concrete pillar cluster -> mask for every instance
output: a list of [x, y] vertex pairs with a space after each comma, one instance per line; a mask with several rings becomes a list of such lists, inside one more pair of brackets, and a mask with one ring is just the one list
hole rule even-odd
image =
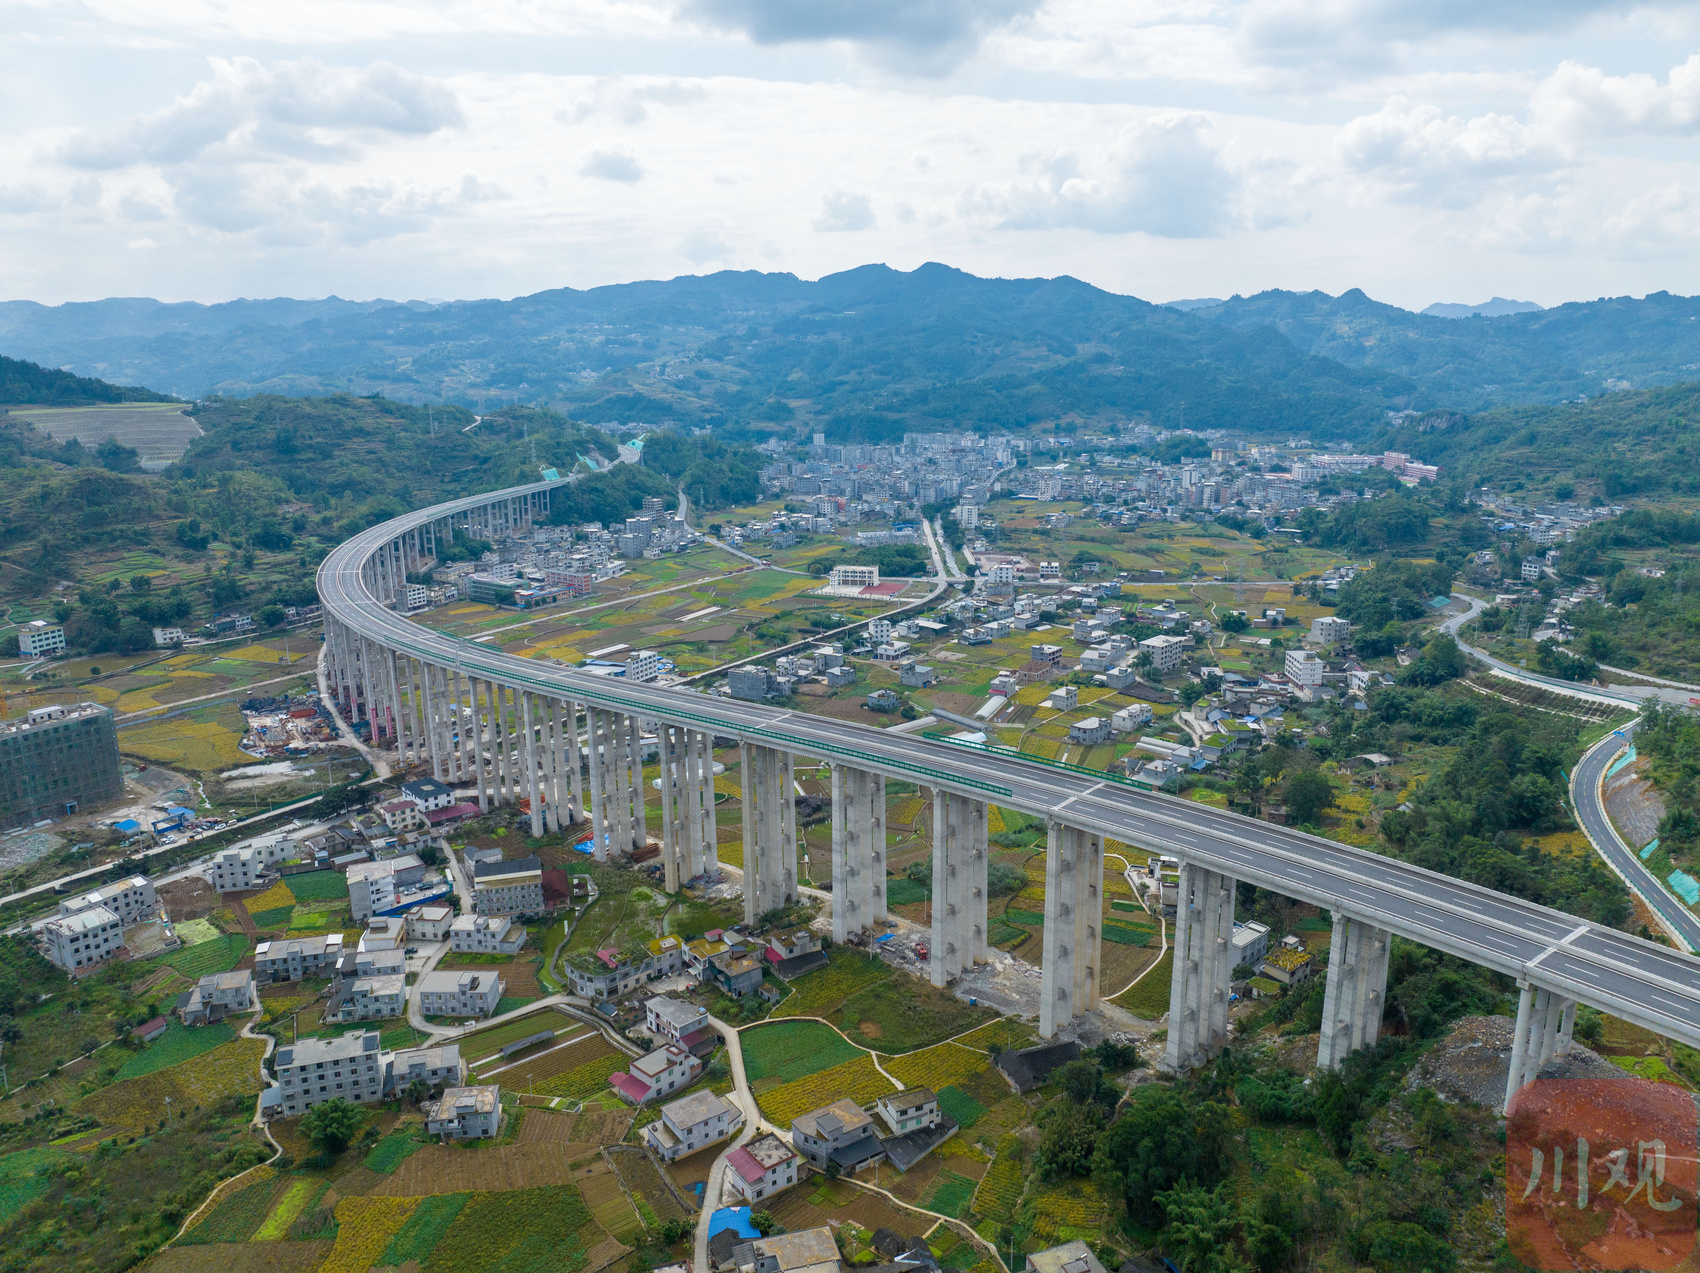
[[641, 780], [641, 735], [636, 718], [611, 710], [589, 707], [587, 711], [586, 744], [590, 757], [592, 820], [595, 859], [605, 862], [641, 846], [648, 840]]
[[744, 855], [744, 894], [746, 922], [754, 923], [760, 915], [784, 906], [798, 899], [798, 855], [795, 810], [795, 784], [793, 759], [789, 752], [745, 742], [740, 745]]
[[832, 822], [833, 935], [836, 942], [845, 942], [853, 933], [872, 933], [888, 915], [885, 892], [886, 868], [886, 785], [884, 776], [840, 764], [832, 765]]
[[1317, 1065], [1321, 1069], [1337, 1068], [1353, 1050], [1377, 1044], [1383, 1012], [1391, 934], [1385, 930], [1336, 912], [1334, 918]]
[[1577, 1005], [1576, 1001], [1529, 983], [1520, 985], [1518, 1012], [1509, 1062], [1503, 1114], [1510, 1115], [1516, 1094], [1523, 1086], [1536, 1078], [1541, 1068], [1554, 1059], [1570, 1054]]
[[1233, 941], [1234, 879], [1183, 860], [1171, 943], [1174, 951], [1167, 1047], [1161, 1067], [1169, 1073], [1182, 1073], [1206, 1062], [1226, 1042], [1229, 990], [1235, 955]]
[[1103, 841], [1101, 836], [1054, 821], [1048, 825], [1046, 885], [1042, 946], [1040, 1035], [1048, 1039], [1077, 1015], [1096, 1009], [1100, 995], [1099, 976], [1102, 960]]
[[666, 892], [676, 892], [681, 884], [704, 874], [712, 861], [716, 864], [714, 820], [713, 763], [711, 741], [706, 734], [683, 726], [658, 725], [659, 775], [657, 781], [662, 794], [662, 852]]
[[932, 929], [929, 951], [929, 978], [933, 985], [942, 988], [968, 968], [985, 961], [987, 914], [987, 812], [984, 802], [935, 788], [933, 792]]

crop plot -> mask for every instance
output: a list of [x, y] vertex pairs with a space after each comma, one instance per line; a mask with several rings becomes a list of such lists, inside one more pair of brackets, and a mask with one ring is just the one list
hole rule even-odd
[[838, 1032], [820, 1023], [809, 1021], [784, 1021], [755, 1027], [739, 1032], [747, 1077], [753, 1081], [765, 1078], [777, 1078], [787, 1083], [863, 1056], [863, 1052], [842, 1038]]
[[794, 983], [794, 992], [772, 1013], [775, 1018], [798, 1016], [829, 1016], [841, 1009], [850, 997], [876, 983], [892, 976], [892, 969], [879, 958], [872, 958], [843, 946], [836, 946], [828, 954], [829, 966], [806, 974]]
[[191, 1028], [174, 1021], [167, 1028], [164, 1034], [126, 1062], [116, 1075], [119, 1080], [138, 1078], [186, 1061], [215, 1049], [237, 1037], [230, 1026], [222, 1022]]
[[91, 450], [110, 437], [137, 451], [143, 466], [160, 467], [180, 459], [194, 440], [204, 432], [179, 403], [125, 403], [83, 407], [53, 407], [31, 408], [15, 413], [61, 444], [74, 437]]
[[[570, 1177], [569, 1166], [579, 1148], [562, 1141], [508, 1145], [425, 1145], [401, 1160], [388, 1177], [381, 1178], [371, 1190], [372, 1196], [411, 1197], [475, 1190], [515, 1190], [567, 1184]], [[537, 1115], [535, 1111], [527, 1111], [526, 1122]]]
[[757, 1098], [761, 1110], [771, 1122], [783, 1127], [802, 1114], [847, 1096], [863, 1106], [895, 1090], [894, 1086], [875, 1067], [872, 1057], [864, 1053], [851, 1060], [759, 1094]]
[[181, 1110], [212, 1106], [228, 1096], [257, 1094], [260, 1089], [259, 1066], [265, 1045], [262, 1040], [238, 1038], [190, 1061], [137, 1078], [121, 1081], [85, 1097], [74, 1105], [75, 1112], [95, 1117], [104, 1127], [138, 1129], [160, 1117], [168, 1107]]

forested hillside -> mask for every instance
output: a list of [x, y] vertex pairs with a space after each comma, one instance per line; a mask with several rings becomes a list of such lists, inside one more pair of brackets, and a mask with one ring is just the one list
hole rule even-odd
[[[192, 409], [203, 431], [180, 461], [156, 476], [138, 473], [135, 452], [111, 441], [91, 450], [73, 442], [60, 446], [18, 423], [0, 422], [0, 599], [48, 598], [74, 645], [88, 651], [142, 649], [152, 645], [150, 629], [239, 604], [256, 611], [314, 601], [313, 572], [328, 550], [347, 535], [412, 507], [537, 479], [545, 467], [571, 472], [583, 456], [607, 469], [585, 475], [551, 502], [556, 522], [623, 520], [652, 495], [674, 505], [679, 487], [704, 511], [756, 499], [760, 457], [709, 437], [690, 438], [662, 432], [649, 436], [641, 464], [615, 464], [617, 439], [551, 412], [511, 407], [480, 418], [459, 407], [414, 407], [374, 397], [303, 399], [267, 395], [245, 399], [212, 399]], [[149, 576], [162, 570], [181, 581], [156, 589]]]
[[1468, 416], [1445, 412], [1431, 413], [1385, 432], [1374, 444], [1419, 454], [1471, 487], [1487, 480], [1517, 489], [1550, 490], [1564, 485], [1614, 501], [1627, 497], [1653, 498], [1700, 493], [1700, 386], [1684, 384], [1649, 390], [1610, 393], [1579, 403], [1509, 407]]
[[1700, 365], [1700, 299], [1657, 292], [1639, 300], [1625, 296], [1568, 304], [1541, 311], [1455, 319], [1415, 313], [1373, 300], [1356, 288], [1339, 295], [1270, 291], [1192, 310], [1194, 316], [1247, 332], [1272, 326], [1305, 353], [1410, 379], [1416, 390], [1415, 407], [1475, 410], [1520, 403], [1551, 403], [1618, 389], [1641, 388], [1694, 380]]
[[144, 388], [111, 384], [102, 380], [86, 378], [61, 370], [7, 357], [0, 356], [0, 403], [11, 404], [70, 406], [124, 402], [167, 402], [173, 399]]

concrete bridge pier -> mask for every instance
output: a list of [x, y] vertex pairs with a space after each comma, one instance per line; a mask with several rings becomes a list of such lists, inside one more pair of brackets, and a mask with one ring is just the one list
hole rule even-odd
[[540, 749], [538, 743], [536, 717], [533, 694], [516, 691], [522, 719], [521, 762], [524, 772], [522, 797], [529, 801], [531, 834], [534, 839], [542, 837], [545, 831]]
[[1096, 1009], [1099, 998], [1099, 970], [1101, 966], [1101, 924], [1103, 865], [1103, 837], [1052, 820], [1048, 827], [1046, 890], [1042, 947], [1040, 1033], [1047, 1040], [1076, 1016]]
[[593, 858], [601, 863], [609, 860], [609, 835], [605, 759], [602, 738], [603, 727], [602, 712], [588, 704], [585, 711], [588, 758], [590, 774], [591, 826], [593, 838]]
[[1577, 1002], [1524, 981], [1520, 984], [1519, 1005], [1509, 1065], [1503, 1113], [1510, 1116], [1517, 1091], [1536, 1078], [1541, 1068], [1555, 1058], [1568, 1055], [1571, 1049]]
[[1331, 1069], [1340, 1065], [1351, 1052], [1363, 1047], [1374, 1047], [1378, 1039], [1383, 1012], [1391, 933], [1335, 911], [1318, 1056], [1318, 1068]]
[[1235, 884], [1231, 877], [1182, 861], [1176, 915], [1172, 932], [1173, 966], [1167, 1047], [1159, 1068], [1178, 1075], [1207, 1062], [1226, 1041], [1228, 995], [1234, 959], [1232, 936]]
[[680, 889], [687, 856], [685, 848], [688, 822], [687, 807], [688, 779], [684, 771], [687, 752], [681, 737], [688, 731], [663, 723], [657, 724], [658, 760], [658, 781], [660, 786], [662, 859], [665, 891], [674, 894]]
[[744, 849], [744, 893], [746, 922], [755, 923], [759, 916], [797, 900], [797, 851], [793, 757], [787, 752], [745, 742], [740, 744]]
[[697, 873], [713, 875], [719, 871], [718, 846], [718, 823], [716, 815], [715, 765], [712, 734], [706, 731], [696, 731], [693, 736], [698, 780], [695, 786], [697, 794], [697, 835], [700, 847], [700, 860], [696, 862]]
[[832, 860], [834, 941], [845, 942], [851, 934], [874, 931], [886, 916], [885, 885], [886, 870], [885, 809], [885, 777], [841, 764], [832, 764]]
[[985, 933], [987, 922], [986, 868], [987, 850], [986, 809], [984, 802], [935, 788], [933, 792], [932, 925], [929, 959], [929, 979], [934, 986], [943, 987], [973, 965], [985, 960]]

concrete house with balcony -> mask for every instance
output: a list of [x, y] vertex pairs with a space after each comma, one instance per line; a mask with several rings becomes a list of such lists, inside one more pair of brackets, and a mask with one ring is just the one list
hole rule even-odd
[[38, 938], [43, 955], [52, 963], [74, 976], [79, 976], [123, 952], [123, 922], [117, 914], [102, 904], [83, 909], [71, 915], [51, 919], [39, 929]]
[[499, 1084], [447, 1088], [437, 1099], [422, 1106], [427, 1132], [447, 1140], [492, 1139], [499, 1133], [502, 1115]]
[[517, 953], [526, 944], [528, 933], [524, 926], [504, 916], [464, 915], [453, 920], [448, 929], [451, 948], [455, 952], [511, 955]]
[[703, 1063], [679, 1044], [667, 1044], [631, 1062], [626, 1071], [613, 1073], [608, 1084], [621, 1098], [634, 1106], [640, 1106], [652, 1100], [672, 1096], [687, 1087], [703, 1069]]
[[542, 886], [542, 865], [536, 854], [511, 861], [481, 862], [473, 869], [474, 911], [480, 915], [500, 916], [521, 915], [540, 915], [546, 910]]
[[176, 1007], [180, 1019], [188, 1026], [206, 1025], [232, 1015], [253, 1011], [259, 1005], [253, 975], [250, 971], [234, 971], [202, 976], [195, 987], [179, 996]]
[[259, 942], [255, 948], [255, 976], [261, 983], [272, 983], [298, 981], [304, 978], [329, 977], [336, 971], [344, 953], [342, 933], [335, 933], [305, 938], [283, 939]]
[[843, 1097], [831, 1104], [799, 1116], [791, 1121], [791, 1145], [815, 1168], [824, 1171], [829, 1161], [834, 1162], [843, 1174], [852, 1174], [860, 1168], [882, 1161], [886, 1154], [878, 1138], [872, 1117], [851, 1098]]
[[421, 1012], [428, 1017], [483, 1018], [494, 1014], [506, 985], [501, 978], [491, 973], [450, 970], [440, 970], [425, 974], [416, 985], [415, 991]]
[[736, 1135], [743, 1125], [744, 1115], [737, 1105], [711, 1092], [698, 1092], [663, 1105], [660, 1118], [643, 1129], [646, 1144], [663, 1160], [671, 1162]]

